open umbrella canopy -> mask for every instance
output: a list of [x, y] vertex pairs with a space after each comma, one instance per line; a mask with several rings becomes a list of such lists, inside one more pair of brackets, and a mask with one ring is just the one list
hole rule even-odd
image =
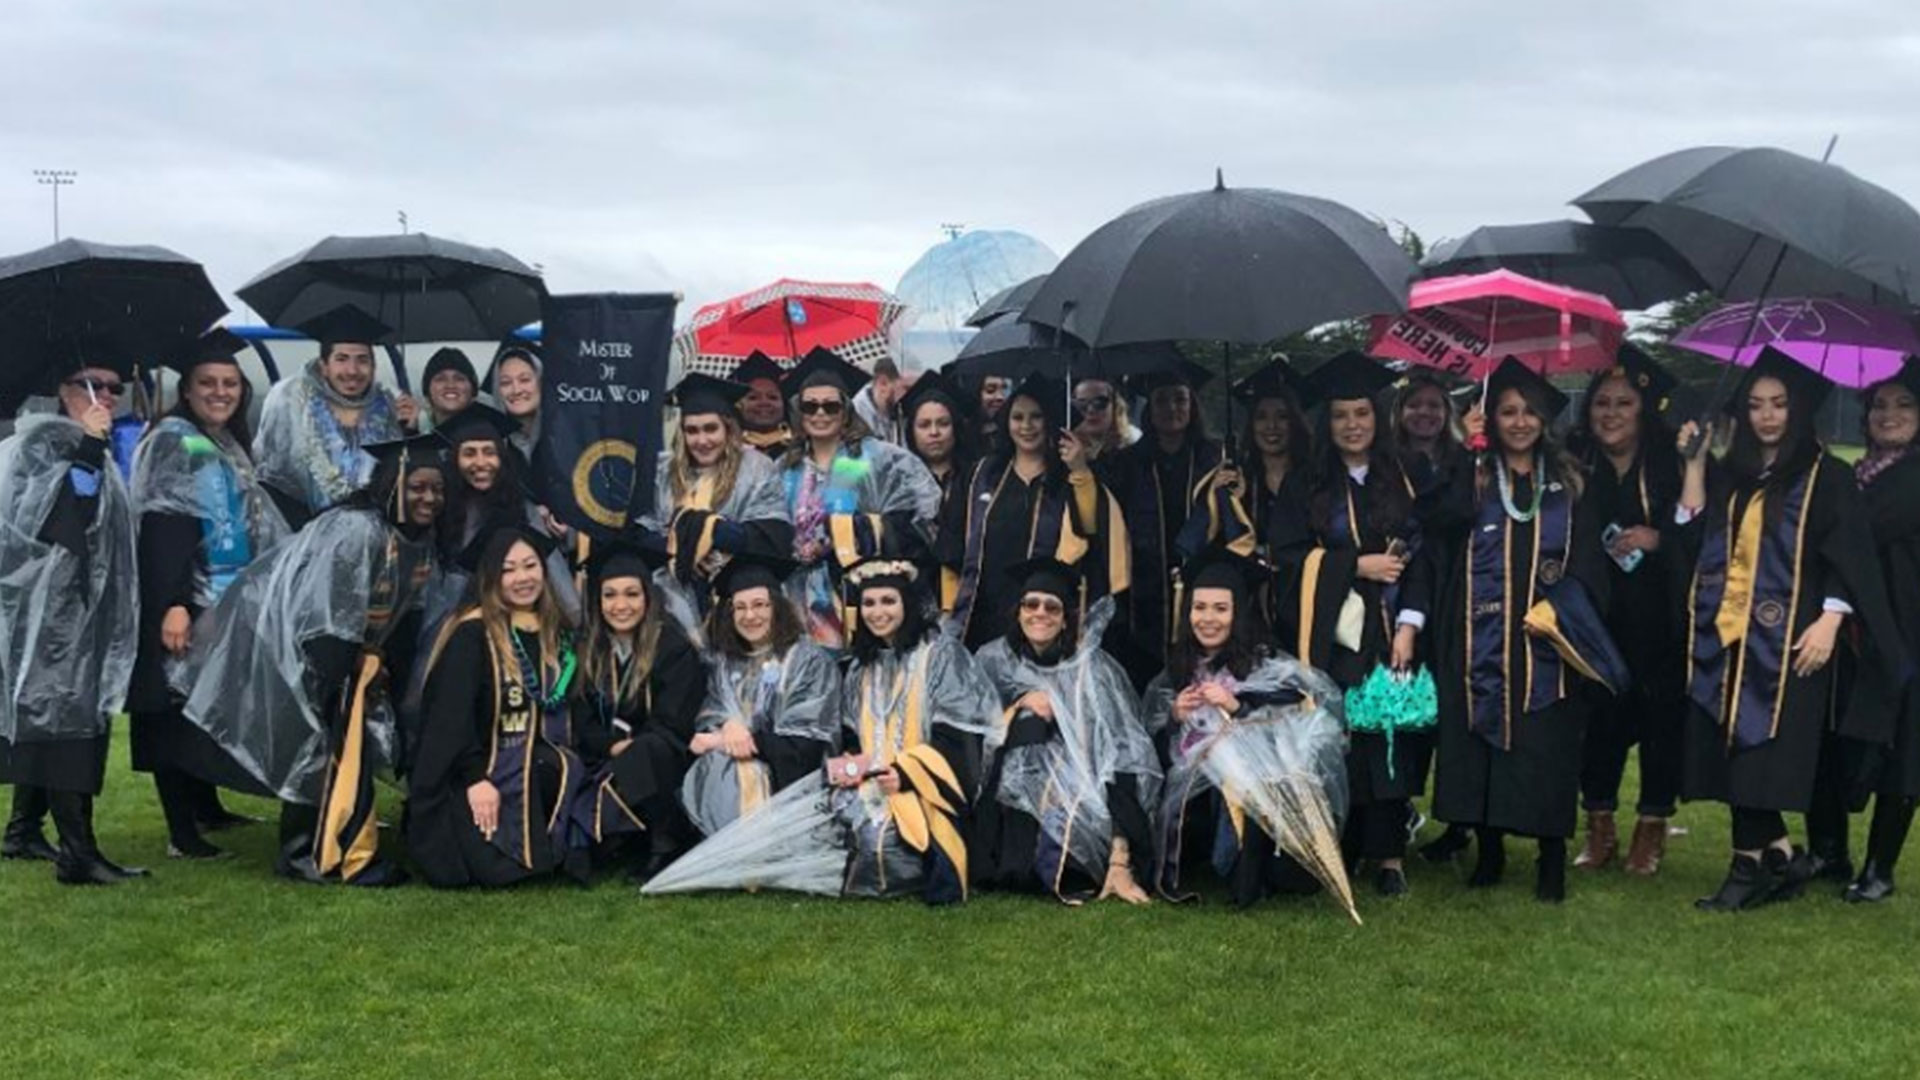
[[1061, 331], [1020, 321], [1013, 313], [1005, 313], [992, 320], [962, 348], [951, 367], [953, 375], [968, 377], [995, 375], [1018, 379], [1037, 373], [1060, 379], [1094, 377], [1111, 379], [1177, 369], [1184, 359], [1176, 346], [1166, 342], [1119, 346], [1090, 351], [1084, 343]]
[[1672, 345], [1741, 366], [1750, 367], [1768, 347], [1781, 352], [1839, 385], [1854, 388], [1865, 387], [1898, 374], [1907, 356], [1920, 354], [1920, 338], [1910, 314], [1849, 300], [1821, 298], [1792, 298], [1753, 303], [1739, 303], [1718, 308], [1674, 337]]
[[176, 355], [228, 310], [199, 263], [163, 247], [109, 245], [73, 238], [0, 260], [0, 412], [16, 410], [23, 399], [60, 374], [89, 362], [120, 369], [156, 364]]
[[1705, 282], [1670, 246], [1649, 231], [1563, 220], [1482, 227], [1458, 239], [1437, 244], [1420, 264], [1429, 277], [1439, 278], [1507, 269], [1528, 277], [1605, 296], [1621, 309], [1643, 310], [1706, 288]]
[[675, 344], [687, 373], [702, 373], [723, 377], [754, 351], [792, 364], [817, 347], [826, 348], [858, 366], [870, 369], [875, 360], [892, 355], [894, 329], [907, 309], [893, 295], [870, 283], [822, 283], [783, 278], [753, 291], [699, 308], [676, 336]]
[[1920, 213], [1898, 196], [1835, 165], [1772, 148], [1700, 147], [1667, 154], [1625, 171], [1572, 201], [1598, 224], [1644, 229], [1664, 240], [1698, 272], [1711, 292], [1730, 301], [1775, 296], [1839, 295], [1881, 304], [1920, 301]]
[[1506, 356], [1515, 356], [1542, 375], [1595, 370], [1612, 365], [1625, 329], [1624, 320], [1606, 297], [1534, 280], [1505, 269], [1483, 274], [1441, 278], [1415, 284], [1406, 313], [1373, 317], [1369, 353], [1385, 359], [1402, 360], [1476, 379], [1485, 378]]
[[239, 296], [271, 324], [293, 328], [339, 307], [354, 307], [393, 329], [379, 343], [498, 340], [539, 319], [546, 290], [538, 272], [510, 254], [419, 233], [362, 237], [331, 236], [269, 267], [237, 291]]
[[999, 291], [990, 297], [966, 319], [965, 325], [976, 328], [982, 328], [999, 316], [1020, 311], [1026, 306], [1044, 283], [1049, 275], [1043, 273], [1033, 276]]
[[1417, 266], [1381, 225], [1334, 201], [1267, 189], [1231, 189], [1218, 176], [1213, 189], [1154, 200], [1137, 206], [1097, 229], [1066, 255], [1022, 311], [1024, 320], [1063, 329], [1094, 348], [1143, 342], [1194, 340], [1260, 345], [1340, 318], [1405, 310], [1408, 287], [1418, 275]]

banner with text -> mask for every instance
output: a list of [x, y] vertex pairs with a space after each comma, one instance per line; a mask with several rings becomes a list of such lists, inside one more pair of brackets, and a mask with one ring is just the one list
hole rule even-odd
[[556, 517], [590, 534], [607, 538], [626, 526], [629, 506], [651, 506], [655, 462], [663, 439], [662, 414], [677, 300], [674, 294], [602, 294], [550, 295], [543, 304], [541, 442], [535, 461], [539, 491]]

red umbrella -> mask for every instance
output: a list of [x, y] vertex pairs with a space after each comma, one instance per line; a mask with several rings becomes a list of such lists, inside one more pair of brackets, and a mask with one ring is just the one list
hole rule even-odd
[[674, 341], [684, 361], [684, 372], [724, 376], [756, 350], [790, 366], [816, 346], [830, 349], [857, 366], [870, 368], [875, 360], [893, 354], [892, 332], [906, 308], [896, 297], [870, 283], [823, 283], [783, 279], [731, 299], [699, 308]]
[[1401, 360], [1482, 380], [1508, 355], [1515, 356], [1546, 376], [1610, 367], [1626, 329], [1624, 321], [1612, 303], [1600, 295], [1540, 281], [1502, 269], [1482, 274], [1438, 278], [1414, 284], [1406, 314], [1373, 316], [1369, 351], [1380, 358]]

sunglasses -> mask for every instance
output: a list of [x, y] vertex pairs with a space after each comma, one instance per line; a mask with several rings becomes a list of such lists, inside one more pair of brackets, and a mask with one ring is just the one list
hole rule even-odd
[[121, 382], [115, 381], [110, 382], [86, 378], [73, 378], [65, 381], [64, 385], [76, 389], [86, 390], [98, 396], [110, 396], [117, 397], [124, 393], [124, 386]]
[[843, 411], [843, 403], [837, 400], [829, 401], [803, 401], [799, 403], [799, 411], [804, 415], [816, 415], [837, 416]]
[[1061, 602], [1056, 599], [1043, 597], [1026, 597], [1021, 600], [1020, 610], [1024, 612], [1041, 612], [1052, 615], [1059, 615], [1064, 613], [1064, 607]]
[[1104, 412], [1111, 406], [1113, 400], [1111, 396], [1101, 395], [1074, 399], [1074, 406], [1084, 412]]

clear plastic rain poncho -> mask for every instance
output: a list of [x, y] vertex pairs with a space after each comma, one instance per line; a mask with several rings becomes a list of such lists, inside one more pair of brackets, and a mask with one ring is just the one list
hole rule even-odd
[[[717, 656], [710, 674], [707, 696], [696, 723], [700, 732], [716, 732], [729, 720], [743, 720], [758, 739], [771, 735], [812, 740], [832, 746], [838, 733], [840, 682], [838, 666], [826, 651], [802, 638], [782, 658]], [[771, 768], [763, 761], [740, 762], [717, 750], [697, 756], [682, 783], [682, 804], [694, 826], [704, 835], [712, 835], [736, 818], [765, 806], [773, 791]]]
[[[282, 800], [309, 805], [318, 801], [329, 756], [326, 719], [320, 711], [330, 688], [316, 685], [308, 672], [308, 645], [324, 637], [378, 647], [415, 599], [416, 567], [432, 556], [427, 542], [408, 542], [374, 510], [343, 506], [320, 516], [244, 570], [215, 606], [196, 618], [186, 664], [169, 678], [174, 690], [185, 697], [184, 717], [207, 732], [247, 773]], [[383, 694], [370, 697], [366, 724], [377, 768], [392, 769], [396, 739], [392, 711]]]
[[[1170, 836], [1184, 804], [1211, 789], [1222, 792], [1241, 827], [1239, 814], [1250, 817], [1286, 852], [1323, 883], [1358, 923], [1340, 844], [1341, 830], [1347, 809], [1346, 736], [1341, 691], [1326, 675], [1290, 658], [1266, 658], [1242, 681], [1223, 671], [1203, 676], [1200, 682], [1218, 682], [1251, 707], [1232, 718], [1210, 704], [1195, 710], [1172, 734], [1170, 767], [1160, 821], [1160, 835]], [[1156, 732], [1171, 723], [1172, 703], [1178, 691], [1162, 673], [1147, 689], [1146, 707], [1149, 727]]]
[[184, 417], [172, 416], [161, 419], [135, 448], [130, 488], [136, 515], [156, 514], [192, 517], [202, 522], [202, 541], [194, 578], [195, 606], [203, 611], [212, 606], [240, 571], [288, 533], [286, 523], [268, 495], [256, 481], [253, 466], [245, 450], [229, 436], [209, 437]]
[[[894, 804], [873, 779], [855, 788], [829, 788], [819, 773], [778, 793], [763, 809], [722, 828], [643, 887], [644, 895], [706, 890], [775, 888], [826, 895], [894, 895], [921, 890], [925, 883], [925, 852], [911, 848], [894, 821]], [[961, 644], [938, 634], [903, 656], [887, 651], [869, 665], [854, 662], [842, 683], [839, 715], [857, 739], [857, 752], [872, 754], [875, 766], [895, 763], [914, 747], [928, 744], [937, 725], [968, 735], [984, 735], [1000, 712], [990, 686]], [[873, 731], [861, 732], [862, 719], [873, 721]], [[921, 741], [912, 743], [910, 729], [917, 725]]]
[[978, 663], [1008, 708], [1030, 691], [1045, 692], [1052, 708], [1054, 737], [1044, 743], [1001, 750], [1007, 727], [998, 724], [987, 738], [988, 756], [1002, 755], [998, 802], [1035, 819], [1049, 842], [1096, 882], [1106, 875], [1114, 827], [1107, 801], [1107, 786], [1123, 773], [1135, 776], [1141, 806], [1157, 808], [1162, 774], [1133, 689], [1124, 670], [1100, 645], [1115, 610], [1112, 598], [1103, 598], [1090, 609], [1077, 651], [1063, 662], [1046, 667], [1016, 653], [1005, 638], [988, 643], [978, 654]]
[[362, 448], [404, 436], [387, 390], [372, 384], [363, 398], [342, 405], [361, 410], [355, 427], [342, 427], [328, 403], [333, 394], [321, 377], [318, 357], [293, 376], [273, 385], [263, 402], [253, 448], [260, 481], [281, 491], [301, 498], [313, 513], [333, 506], [367, 483], [374, 469], [374, 459]]
[[[815, 640], [837, 648], [852, 630], [841, 625], [843, 610], [831, 567], [834, 560], [830, 519], [837, 515], [907, 515], [926, 541], [932, 540], [942, 497], [938, 482], [914, 453], [870, 437], [861, 441], [861, 454], [856, 459], [841, 451], [828, 471], [817, 470], [808, 460], [782, 470], [783, 498], [795, 531], [796, 551], [803, 542], [819, 545], [828, 553], [789, 577], [786, 591], [799, 607]], [[862, 557], [891, 555], [903, 548], [896, 540], [881, 542], [882, 551], [860, 551]]]
[[[734, 484], [726, 499], [712, 511], [721, 518], [738, 523], [767, 520], [786, 521], [788, 517], [779, 467], [765, 455], [747, 449], [743, 454]], [[690, 632], [696, 642], [701, 640], [701, 613], [704, 609], [690, 586], [677, 578], [670, 567], [664, 567], [654, 573], [655, 590], [664, 600], [668, 609]], [[656, 469], [654, 509], [639, 521], [643, 527], [662, 536], [667, 535], [676, 511], [671, 484], [671, 451], [663, 451], [659, 456]]]
[[12, 744], [96, 738], [108, 732], [108, 715], [121, 709], [136, 654], [138, 606], [133, 517], [126, 488], [110, 459], [98, 472], [98, 507], [87, 533], [88, 558], [83, 562], [67, 547], [40, 541], [39, 535], [69, 479], [72, 459], [86, 435], [80, 425], [62, 416], [37, 415], [21, 418], [13, 435], [0, 442], [0, 632], [5, 633], [0, 668], [6, 691], [0, 695], [0, 739]]

